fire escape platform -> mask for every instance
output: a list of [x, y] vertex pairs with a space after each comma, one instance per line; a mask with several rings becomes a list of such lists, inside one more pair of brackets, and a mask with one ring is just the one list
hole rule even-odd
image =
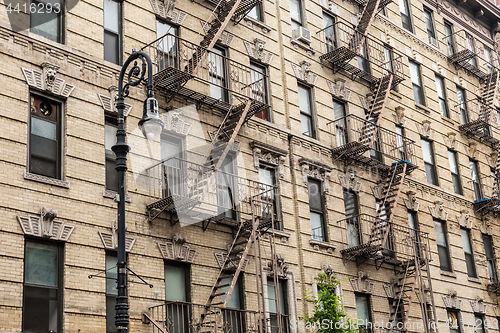
[[500, 212], [500, 199], [496, 198], [492, 197], [494, 198], [485, 197], [474, 201], [473, 206], [475, 214], [476, 213], [482, 213], [493, 212], [495, 213]]
[[[262, 0], [242, 0], [239, 5], [234, 14], [233, 19], [235, 22], [235, 24], [239, 22], [251, 9], [257, 5], [262, 3]], [[220, 0], [206, 0], [210, 3], [215, 6], [219, 5]]]
[[489, 134], [489, 131], [491, 131], [491, 125], [484, 121], [479, 119], [459, 126], [459, 130], [464, 134], [469, 137], [475, 137], [481, 141], [485, 141], [491, 145], [497, 145], [500, 141]]
[[487, 284], [487, 289], [489, 293], [495, 293], [497, 296], [500, 295], [500, 282], [494, 282]]

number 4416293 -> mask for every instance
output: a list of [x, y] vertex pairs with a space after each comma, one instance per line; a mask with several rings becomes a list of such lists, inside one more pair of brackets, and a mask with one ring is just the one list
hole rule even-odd
[[7, 13], [22, 13], [29, 14], [27, 13], [34, 14], [41, 14], [46, 13], [48, 14], [53, 13], [57, 14], [61, 12], [61, 7], [59, 3], [53, 5], [49, 3], [35, 3], [27, 4], [25, 3], [21, 5], [18, 2], [13, 8], [12, 3], [9, 3], [6, 9]]

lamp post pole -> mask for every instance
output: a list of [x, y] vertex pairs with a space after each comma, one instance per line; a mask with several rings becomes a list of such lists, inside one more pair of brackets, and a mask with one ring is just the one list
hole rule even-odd
[[[158, 115], [158, 105], [156, 100], [154, 99], [152, 69], [152, 63], [149, 56], [145, 53], [134, 49], [132, 53], [124, 64], [121, 70], [118, 81], [118, 96], [116, 108], [118, 112], [116, 142], [112, 149], [116, 156], [116, 168], [118, 179], [118, 188], [117, 195], [115, 199], [118, 203], [118, 249], [117, 247], [118, 256], [117, 260], [118, 276], [117, 285], [118, 295], [115, 308], [116, 312], [115, 323], [118, 333], [127, 333], [129, 324], [127, 281], [127, 271], [125, 233], [125, 176], [127, 169], [126, 161], [128, 153], [130, 149], [125, 140], [126, 136], [124, 125], [124, 112], [125, 106], [124, 99], [129, 95], [129, 87], [139, 85], [144, 79], [147, 64], [148, 81], [147, 86], [147, 98], [144, 103], [144, 112], [143, 117], [139, 123], [145, 136], [150, 140], [155, 138], [157, 133], [158, 135], [163, 127], [163, 123]], [[128, 81], [125, 85], [122, 85], [126, 74]], [[138, 59], [142, 61], [142, 65], [140, 68], [137, 64]], [[127, 68], [134, 61], [132, 68], [127, 72]], [[150, 124], [154, 133], [150, 135], [149, 130]]]

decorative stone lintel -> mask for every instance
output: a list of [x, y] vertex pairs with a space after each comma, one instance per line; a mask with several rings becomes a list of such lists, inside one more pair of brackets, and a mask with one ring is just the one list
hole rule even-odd
[[74, 85], [65, 82], [65, 80], [59, 77], [57, 77], [59, 66], [48, 62], [41, 63], [42, 71], [35, 69], [31, 69], [22, 68], [23, 73], [25, 77], [27, 84], [31, 87], [43, 91], [48, 92], [56, 96], [66, 98], [70, 96], [75, 87]]
[[[221, 269], [224, 264], [225, 260], [226, 260], [227, 252], [221, 252], [219, 253], [214, 253], [214, 255], [218, 264]], [[226, 263], [226, 269], [237, 269], [238, 263], [240, 259], [241, 258], [237, 258], [232, 260], [228, 260]], [[249, 259], [245, 259], [245, 261], [241, 268], [241, 271], [245, 271], [248, 265], [249, 261]]]
[[356, 177], [354, 173], [345, 173], [347, 174], [338, 175], [338, 178], [341, 185], [344, 189], [350, 190], [358, 193], [361, 187], [362, 183], [356, 180]]
[[416, 123], [417, 130], [420, 135], [425, 138], [429, 139], [433, 139], [434, 132], [431, 128], [431, 123], [429, 120], [425, 120], [420, 124]]
[[[116, 192], [112, 190], [104, 190], [103, 193], [103, 197], [113, 199], [115, 199], [117, 192]], [[126, 195], [125, 200], [125, 201], [130, 203], [131, 201], [131, 197]]]
[[397, 106], [395, 109], [395, 113], [393, 115], [395, 122], [397, 125], [404, 126], [406, 121], [404, 112], [405, 108], [401, 106]]
[[374, 287], [374, 283], [370, 280], [367, 272], [362, 271], [358, 271], [358, 276], [354, 278], [350, 278], [349, 280], [353, 289], [354, 292], [360, 292], [368, 294], [372, 294]]
[[[118, 230], [117, 221], [111, 222], [111, 232], [98, 231], [98, 233], [105, 248], [105, 249], [116, 250], [118, 247]], [[125, 246], [126, 252], [131, 252], [132, 248], [135, 243], [136, 239], [135, 237], [125, 236]]]
[[[112, 85], [108, 88], [109, 94], [110, 95], [106, 95], [98, 94], [98, 97], [105, 112], [113, 114], [117, 114], [116, 104], [117, 102], [118, 94], [118, 90], [117, 86], [113, 85]], [[124, 116], [127, 117], [133, 107], [131, 104], [125, 103]]]
[[337, 245], [326, 242], [311, 239], [310, 238], [309, 243], [313, 246], [314, 250], [318, 251], [322, 248], [327, 250], [325, 251], [330, 254], [333, 254], [334, 250], [336, 249]]
[[263, 40], [256, 37], [253, 41], [253, 45], [247, 41], [243, 41], [246, 48], [248, 54], [251, 59], [258, 61], [264, 64], [268, 65], [272, 62], [273, 54], [269, 52], [264, 51], [264, 47], [266, 43], [267, 42]]
[[278, 175], [279, 178], [284, 178], [284, 164], [286, 160], [288, 153], [286, 150], [280, 149], [257, 141], [253, 141], [249, 144], [253, 151], [254, 167], [258, 170], [260, 166], [260, 162], [264, 162], [272, 165], [277, 167]]
[[383, 190], [385, 186], [386, 185], [382, 182], [375, 186], [371, 186], [372, 192], [374, 196], [377, 200], [381, 200], [384, 198], [383, 194]]
[[465, 228], [472, 229], [473, 223], [472, 219], [470, 217], [469, 211], [467, 210], [461, 210], [460, 213], [460, 215], [456, 215], [457, 222], [458, 222], [460, 226]]
[[47, 184], [70, 189], [70, 183], [67, 181], [65, 181], [41, 175], [35, 174], [25, 171], [24, 174], [24, 179], [35, 181]]
[[[219, 38], [217, 42], [227, 47], [230, 47], [235, 36], [227, 31], [223, 31]], [[210, 24], [205, 21], [201, 20], [200, 21], [200, 22], [205, 33], [206, 34], [209, 32], [210, 28]]]
[[288, 270], [289, 266], [286, 262], [284, 256], [280, 254], [276, 254], [274, 260], [276, 264], [276, 268], [277, 272], [275, 270], [274, 264], [273, 260], [269, 260], [267, 264], [267, 268], [272, 272], [268, 275], [273, 275], [277, 273], [278, 277], [282, 278], [286, 278], [288, 275]]
[[417, 212], [418, 212], [420, 203], [419, 204], [416, 200], [416, 191], [410, 190], [406, 192], [408, 198], [403, 198], [404, 203], [407, 209], [410, 210]]
[[157, 16], [173, 23], [177, 25], [182, 25], [187, 15], [185, 12], [175, 10], [175, 6], [176, 0], [166, 0], [162, 1], [154, 0], [150, 0], [152, 7], [154, 11]]
[[449, 132], [447, 135], [443, 134], [442, 135], [444, 141], [447, 147], [448, 148], [452, 150], [456, 150], [456, 133], [453, 132]]
[[487, 304], [484, 303], [484, 298], [482, 297], [477, 296], [475, 299], [476, 300], [471, 300], [470, 303], [474, 313], [485, 314], [486, 314], [487, 308]]
[[461, 310], [462, 306], [462, 300], [458, 299], [456, 291], [449, 291], [447, 295], [443, 295], [442, 297], [446, 308], [455, 309]]
[[352, 91], [345, 86], [345, 80], [341, 78], [336, 78], [334, 82], [327, 80], [327, 83], [331, 94], [336, 98], [348, 102], [352, 93]]
[[304, 158], [299, 159], [299, 163], [301, 170], [303, 179], [303, 183], [306, 187], [308, 183], [308, 178], [313, 178], [319, 180], [323, 182], [323, 192], [329, 193], [329, 185], [332, 167]]
[[24, 234], [44, 238], [56, 240], [67, 241], [74, 230], [73, 226], [66, 225], [63, 221], [55, 220], [58, 214], [57, 210], [50, 209], [43, 207], [40, 212], [40, 216], [17, 216], [19, 222]]
[[298, 80], [306, 83], [313, 86], [315, 85], [318, 78], [318, 75], [315, 74], [310, 71], [310, 67], [311, 65], [308, 61], [304, 60], [299, 63], [299, 65], [297, 65], [293, 63], [291, 65], [297, 79]]
[[184, 235], [178, 234], [173, 234], [171, 240], [163, 243], [158, 243], [158, 246], [163, 258], [169, 260], [174, 260], [184, 262], [193, 263], [196, 255], [197, 250], [191, 249], [186, 243], [187, 239]]
[[160, 115], [160, 117], [164, 122], [164, 131], [169, 131], [179, 135], [186, 136], [188, 135], [192, 127], [192, 124], [188, 123], [183, 119], [181, 117], [180, 112], [170, 111]]
[[435, 200], [434, 205], [429, 205], [428, 207], [431, 214], [433, 218], [446, 221], [448, 217], [448, 213], [444, 209], [444, 205], [443, 201], [436, 201]]

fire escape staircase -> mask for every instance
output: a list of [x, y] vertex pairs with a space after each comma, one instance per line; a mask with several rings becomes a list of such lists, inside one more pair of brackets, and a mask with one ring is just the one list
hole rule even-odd
[[[436, 320], [436, 314], [432, 284], [429, 267], [429, 263], [428, 250], [425, 243], [423, 243], [417, 233], [410, 235], [411, 239], [414, 257], [398, 266], [397, 273], [396, 282], [393, 286], [394, 296], [390, 312], [390, 321], [392, 325], [390, 332], [400, 332], [406, 330], [404, 328], [409, 319], [410, 310], [411, 306], [414, 302], [418, 302], [421, 308], [422, 318], [425, 333], [438, 332], [438, 327], [429, 326], [428, 324]], [[403, 328], [396, 326], [399, 323], [403, 324]]]
[[[215, 333], [221, 329], [224, 314], [222, 309], [226, 308], [230, 300], [236, 284], [240, 275], [246, 264], [248, 253], [253, 243], [255, 243], [258, 232], [262, 230], [267, 230], [272, 225], [273, 221], [268, 222], [262, 221], [254, 216], [251, 221], [241, 222], [234, 236], [232, 244], [228, 247], [228, 251], [215, 282], [212, 288], [196, 327], [196, 333], [206, 333], [211, 332]], [[264, 204], [255, 198], [254, 203], [259, 204]], [[220, 308], [216, 310], [211, 309], [212, 305]], [[204, 320], [210, 316], [210, 321]], [[273, 206], [268, 201], [267, 204]], [[222, 290], [227, 287], [227, 291]]]

